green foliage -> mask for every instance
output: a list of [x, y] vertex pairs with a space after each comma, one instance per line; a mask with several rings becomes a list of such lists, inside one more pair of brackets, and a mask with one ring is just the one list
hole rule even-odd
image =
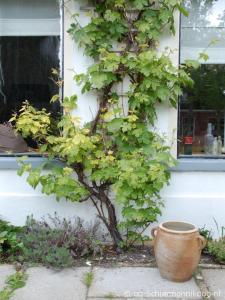
[[17, 271], [16, 273], [11, 275], [6, 279], [5, 284], [6, 282], [6, 287], [4, 287], [4, 289], [0, 291], [0, 299], [3, 300], [8, 300], [14, 295], [14, 291], [25, 286], [28, 277], [27, 274], [23, 271]]
[[223, 238], [218, 239], [220, 240], [215, 240], [209, 241], [207, 246], [208, 252], [211, 256], [212, 255], [216, 262], [223, 264], [225, 264], [225, 239]]
[[206, 227], [205, 229], [205, 226], [199, 229], [200, 236], [201, 235], [208, 241], [212, 241], [213, 237], [212, 236], [212, 231], [207, 229]]
[[[42, 185], [42, 192], [48, 195], [55, 194], [57, 201], [63, 197], [68, 200], [73, 201], [79, 201], [83, 197], [88, 196], [88, 192], [84, 188], [78, 181], [73, 178], [72, 169], [67, 167], [63, 168], [56, 167], [52, 167], [48, 173], [41, 174], [42, 169], [40, 168], [30, 170], [29, 175], [27, 178], [27, 182], [35, 189], [39, 183]], [[26, 167], [28, 165], [23, 165], [23, 169], [20, 169], [19, 174], [22, 174], [22, 170], [27, 170]]]
[[14, 226], [5, 221], [0, 219], [0, 258], [4, 259], [11, 255], [14, 255], [21, 252], [23, 248], [23, 244], [18, 241], [17, 236], [17, 235], [22, 229], [19, 227]]
[[[23, 106], [21, 113], [13, 118], [16, 124], [16, 128], [24, 137], [31, 135], [38, 143], [41, 152], [48, 153], [50, 158], [56, 158], [65, 164], [61, 167], [52, 167], [48, 164], [33, 169], [22, 160], [19, 175], [28, 172], [27, 182], [35, 188], [38, 184], [42, 186], [42, 192], [48, 195], [55, 194], [58, 200], [62, 198], [72, 201], [82, 202], [89, 199], [97, 210], [99, 218], [103, 221], [112, 237], [115, 246], [126, 245], [142, 240], [141, 234], [151, 222], [156, 221], [157, 217], [161, 212], [160, 190], [169, 182], [170, 174], [168, 169], [176, 163], [170, 153], [170, 149], [165, 144], [165, 140], [155, 132], [154, 125], [156, 117], [156, 104], [161, 103], [169, 103], [176, 108], [178, 96], [182, 93], [182, 87], [192, 85], [192, 81], [183, 67], [179, 69], [172, 64], [170, 57], [171, 52], [167, 50], [159, 55], [157, 49], [161, 34], [165, 31], [174, 35], [174, 11], [178, 8], [183, 14], [187, 14], [180, 0], [160, 0], [156, 1], [136, 0], [108, 0], [94, 2], [95, 9], [88, 24], [82, 27], [79, 23], [79, 16], [75, 13], [74, 21], [69, 30], [71, 36], [83, 50], [85, 54], [93, 58], [93, 63], [84, 74], [75, 74], [74, 79], [81, 87], [83, 93], [90, 92], [98, 94], [99, 108], [91, 123], [82, 125], [79, 119], [72, 114], [76, 104], [76, 96], [66, 97], [61, 104], [65, 112], [59, 121], [55, 133], [51, 129], [51, 116], [43, 110], [39, 112], [27, 103]], [[128, 100], [128, 112], [126, 113], [120, 103], [120, 97], [115, 91], [115, 86], [129, 78], [130, 86], [126, 95]], [[119, 226], [110, 190], [114, 191], [116, 201], [121, 207], [123, 219]], [[116, 45], [119, 51], [114, 51]], [[54, 97], [54, 102], [59, 97]]]
[[225, 227], [223, 226], [220, 228], [216, 220], [214, 218], [215, 225], [216, 225], [219, 237], [219, 239], [215, 240], [213, 239], [211, 231], [208, 230], [204, 228], [200, 229], [200, 233], [205, 237], [207, 241], [206, 250], [205, 250], [207, 254], [210, 254], [216, 262], [223, 264], [225, 264]]
[[12, 290], [14, 290], [24, 287], [27, 279], [29, 277], [24, 273], [26, 272], [20, 271], [16, 272], [15, 274], [11, 275], [7, 278], [6, 283]]
[[45, 108], [40, 111], [35, 110], [26, 100], [24, 104], [20, 110], [20, 116], [19, 120], [15, 114], [10, 120], [12, 122], [16, 120], [17, 122], [17, 126], [16, 124], [17, 131], [21, 132], [25, 138], [31, 136], [32, 136], [36, 139], [39, 140], [49, 132], [50, 118], [50, 114], [46, 112]]
[[204, 253], [208, 254], [208, 246], [209, 242], [211, 242], [213, 240], [212, 231], [206, 228], [205, 227], [205, 226], [199, 229], [199, 231], [200, 235], [204, 237], [206, 239], [207, 243], [203, 250], [201, 251]]
[[85, 285], [89, 288], [91, 287], [89, 286], [91, 286], [94, 279], [94, 273], [92, 272], [86, 272], [84, 276], [84, 280], [83, 280]]
[[55, 214], [53, 218], [49, 216], [48, 220], [37, 221], [32, 218], [34, 217], [28, 217], [23, 231], [19, 234], [18, 239], [23, 243], [24, 247], [23, 251], [19, 257], [13, 258], [22, 262], [35, 263], [58, 268], [73, 266], [75, 263], [75, 259], [85, 257], [92, 255], [94, 256], [101, 253], [101, 241], [104, 237], [99, 230], [99, 223], [91, 224], [84, 224], [79, 218], [73, 222], [61, 219]]
[[103, 296], [107, 299], [111, 299], [116, 298], [115, 294], [111, 293], [109, 293]]
[[4, 288], [4, 289], [0, 291], [0, 299], [3, 300], [9, 300], [11, 298], [12, 294], [11, 290], [10, 290], [6, 288]]

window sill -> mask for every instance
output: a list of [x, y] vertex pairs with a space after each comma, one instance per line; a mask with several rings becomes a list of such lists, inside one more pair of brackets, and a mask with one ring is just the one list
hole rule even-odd
[[[0, 170], [16, 170], [19, 168], [18, 164], [17, 159], [23, 155], [17, 155], [13, 156], [7, 155], [0, 155]], [[43, 157], [39, 155], [35, 155], [35, 154], [33, 155], [28, 157], [28, 158], [25, 163], [29, 163], [33, 166], [31, 167], [37, 167], [41, 164], [45, 162], [48, 162], [48, 159]], [[61, 164], [59, 161], [55, 160], [53, 160], [55, 164]]]
[[183, 158], [177, 159], [178, 163], [176, 167], [171, 168], [171, 171], [178, 172], [225, 172], [225, 159], [215, 158]]
[[[177, 160], [178, 162], [177, 166], [171, 168], [171, 171], [176, 172], [225, 172], [225, 159], [195, 158], [181, 158]], [[18, 165], [17, 160], [21, 155], [14, 156], [4, 155], [0, 155], [0, 170], [16, 170], [18, 169]], [[31, 167], [36, 167], [43, 163], [48, 161], [48, 159], [43, 157], [39, 155], [31, 155], [26, 161], [26, 162], [31, 164], [33, 166]], [[62, 163], [54, 159], [54, 163], [62, 166]]]

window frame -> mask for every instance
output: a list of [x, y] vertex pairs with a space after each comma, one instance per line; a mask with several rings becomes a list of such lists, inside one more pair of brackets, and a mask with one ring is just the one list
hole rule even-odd
[[[178, 164], [174, 167], [170, 168], [172, 172], [225, 172], [225, 157], [223, 158], [216, 156], [208, 156], [206, 155], [201, 157], [193, 155], [180, 155], [178, 149], [179, 132], [180, 118], [180, 97], [178, 98], [177, 115], [177, 140], [176, 157]], [[182, 33], [181, 19], [182, 15], [179, 11], [179, 22], [178, 31], [179, 29], [178, 38], [179, 42], [178, 45], [179, 49], [178, 60], [178, 64], [180, 67], [181, 61], [181, 31]]]
[[[22, 156], [26, 155], [29, 159], [27, 160], [30, 160], [31, 164], [35, 166], [47, 160], [45, 159], [41, 153], [31, 152], [28, 152], [24, 153], [0, 153], [0, 169], [13, 169], [18, 168], [18, 166], [17, 159]], [[64, 0], [59, 0], [60, 24], [60, 52], [59, 50], [60, 57], [59, 55], [60, 61], [60, 78], [64, 79], [64, 49], [65, 27], [65, 19], [64, 4]], [[63, 86], [59, 88], [59, 96], [61, 100], [63, 99], [64, 95], [64, 88]], [[60, 113], [63, 113], [62, 109]]]

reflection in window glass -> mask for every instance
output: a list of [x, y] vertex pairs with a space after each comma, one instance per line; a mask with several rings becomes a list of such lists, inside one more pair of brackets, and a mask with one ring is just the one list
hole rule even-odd
[[207, 61], [202, 63], [198, 69], [190, 69], [189, 71], [191, 76], [194, 81], [194, 87], [184, 90], [184, 94], [180, 100], [179, 121], [179, 135], [178, 150], [180, 156], [184, 155], [207, 156], [211, 157], [220, 156], [225, 156], [224, 142], [225, 138], [225, 57], [225, 0], [185, 0], [185, 7], [190, 13], [188, 18], [182, 16], [181, 21], [181, 41], [180, 60], [183, 65], [186, 59], [198, 59], [200, 53], [205, 52], [210, 57]]
[[14, 112], [18, 112], [23, 101], [27, 100], [38, 109], [44, 108], [56, 114], [59, 110], [58, 104], [50, 104], [51, 97], [59, 92], [58, 88], [51, 78], [51, 72], [52, 68], [59, 69], [60, 65], [59, 55], [60, 49], [60, 9], [58, 0], [9, 0], [11, 1], [0, 0], [0, 125], [0, 152], [8, 151], [19, 152], [23, 149], [29, 151], [33, 151], [35, 147], [34, 143], [30, 141], [25, 141], [28, 148], [24, 147], [12, 148], [16, 141], [12, 141], [13, 135], [9, 127], [5, 128], [5, 124]]

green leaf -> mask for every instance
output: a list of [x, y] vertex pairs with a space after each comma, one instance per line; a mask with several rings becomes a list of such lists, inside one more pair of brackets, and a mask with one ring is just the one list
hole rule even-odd
[[31, 170], [27, 179], [27, 182], [34, 188], [36, 188], [40, 181], [41, 169], [38, 168], [36, 169]]
[[201, 59], [205, 61], [206, 62], [209, 58], [208, 54], [207, 54], [204, 52], [200, 53], [199, 54], [199, 59]]
[[32, 167], [31, 164], [27, 164], [23, 163], [20, 167], [17, 172], [18, 175], [21, 176], [26, 172], [29, 172], [30, 171]]
[[188, 68], [189, 67], [196, 69], [200, 67], [200, 63], [196, 60], [195, 60], [187, 59], [189, 60], [185, 60], [185, 64]]
[[51, 102], [53, 103], [59, 100], [60, 96], [57, 94], [55, 95], [53, 95], [50, 101]]
[[109, 132], [114, 133], [120, 130], [121, 127], [123, 123], [123, 119], [119, 118], [116, 118], [114, 119], [110, 122], [107, 123], [107, 127]]
[[63, 108], [69, 111], [73, 110], [73, 109], [77, 108], [77, 95], [74, 95], [70, 97], [65, 97], [63, 101], [63, 102], [62, 106], [65, 107]]
[[141, 9], [148, 5], [148, 0], [133, 0], [133, 2], [132, 0], [133, 4], [137, 9]]
[[186, 17], [190, 16], [189, 15], [189, 12], [182, 6], [178, 4], [176, 6], [179, 11]]

